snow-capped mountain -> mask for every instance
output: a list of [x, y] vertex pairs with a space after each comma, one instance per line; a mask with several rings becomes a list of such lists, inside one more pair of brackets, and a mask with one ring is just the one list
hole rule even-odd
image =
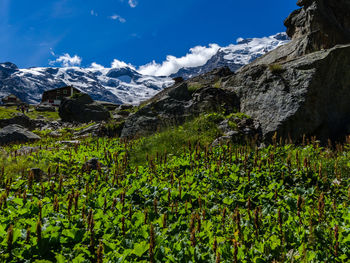
[[0, 98], [10, 94], [15, 94], [23, 101], [31, 103], [37, 103], [41, 101], [41, 96], [44, 91], [69, 85], [71, 85], [91, 95], [93, 99], [111, 102], [119, 104], [136, 104], [153, 96], [160, 91], [173, 83], [172, 78], [180, 76], [186, 79], [202, 74], [206, 73], [216, 68], [227, 66], [234, 71], [281, 45], [286, 44], [289, 40], [285, 33], [280, 33], [273, 36], [261, 38], [239, 39], [236, 44], [220, 48], [215, 55], [210, 58], [204, 65], [190, 68], [181, 68], [178, 72], [167, 77], [151, 76], [144, 75], [140, 73], [135, 69], [129, 66], [125, 66], [117, 68], [106, 68], [96, 65], [88, 68], [72, 67], [40, 67], [25, 69], [20, 69], [15, 65], [11, 63], [0, 63]]
[[173, 83], [171, 78], [165, 77], [145, 76], [128, 67], [120, 68], [81, 68], [77, 67], [61, 68], [47, 68], [41, 67], [25, 69], [18, 69], [17, 66], [11, 63], [2, 63], [0, 66], [0, 98], [9, 94], [14, 94], [24, 101], [31, 103], [37, 103], [41, 101], [41, 96], [44, 91], [69, 85], [71, 85], [90, 95], [96, 100], [108, 101], [119, 104], [136, 104], [151, 97], [161, 90]]
[[238, 39], [236, 44], [232, 44], [226, 47], [220, 48], [216, 54], [211, 58], [202, 66], [195, 67], [189, 68], [184, 68], [180, 69], [177, 73], [171, 75], [171, 77], [182, 77], [186, 79], [200, 75], [208, 72], [216, 68], [227, 66], [234, 72], [243, 66], [253, 61], [259, 57], [271, 51], [279, 46], [283, 45], [289, 42], [289, 39], [286, 33], [281, 33], [268, 37], [258, 38]]

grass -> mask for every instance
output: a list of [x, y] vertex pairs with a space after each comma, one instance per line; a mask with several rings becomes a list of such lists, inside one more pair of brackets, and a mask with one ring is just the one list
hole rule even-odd
[[45, 119], [50, 121], [59, 120], [60, 118], [58, 112], [59, 111], [51, 112], [38, 112], [34, 110], [27, 113], [26, 114], [27, 116], [33, 119], [35, 119], [41, 116]]
[[197, 91], [198, 89], [202, 88], [202, 85], [201, 84], [197, 82], [192, 82], [194, 83], [189, 83], [188, 87], [188, 91], [191, 93], [193, 93]]
[[195, 145], [199, 144], [203, 146], [207, 146], [211, 144], [216, 137], [222, 133], [217, 129], [217, 124], [224, 119], [223, 115], [215, 113], [207, 114], [187, 122], [183, 126], [169, 128], [162, 132], [144, 138], [139, 141], [133, 149], [131, 153], [132, 163], [137, 164], [142, 164], [146, 161], [147, 157], [152, 158], [161, 153], [167, 153], [173, 155], [178, 155], [182, 153], [184, 147], [189, 144]]
[[216, 82], [215, 81], [214, 88], [220, 89], [222, 85], [222, 80], [221, 79], [219, 80]]
[[[34, 119], [38, 118], [40, 116], [49, 121], [58, 120], [60, 119], [58, 112], [59, 111], [53, 112], [39, 112], [35, 111], [35, 107], [34, 106], [30, 106], [29, 111], [27, 114], [25, 111], [25, 115], [26, 115], [31, 118]], [[6, 119], [15, 117], [18, 114], [22, 112], [20, 111], [18, 111], [16, 106], [13, 106], [9, 107], [0, 107], [0, 119]]]
[[20, 112], [16, 110], [16, 107], [0, 107], [0, 119], [5, 119], [14, 117], [17, 113], [18, 113]]

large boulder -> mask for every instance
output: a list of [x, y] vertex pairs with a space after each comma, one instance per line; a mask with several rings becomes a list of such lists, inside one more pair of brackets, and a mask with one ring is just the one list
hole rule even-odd
[[109, 111], [99, 104], [94, 102], [88, 94], [79, 94], [81, 95], [74, 98], [70, 98], [63, 100], [59, 108], [59, 115], [64, 122], [73, 122], [86, 123], [92, 121], [102, 121], [107, 120], [111, 117]]
[[30, 130], [31, 130], [35, 129], [37, 125], [35, 121], [29, 118], [29, 117], [24, 114], [18, 114], [18, 115], [12, 118], [6, 119], [1, 119], [0, 122], [0, 128], [3, 128], [7, 126], [12, 124], [16, 124], [24, 127]]
[[257, 65], [248, 66], [241, 70], [226, 83], [226, 88], [238, 94], [240, 98], [240, 110], [258, 120], [261, 124], [263, 135], [268, 139], [276, 132], [282, 137], [297, 140], [305, 134], [309, 136], [316, 135], [320, 140], [337, 139], [349, 132], [350, 118], [350, 45], [335, 46], [331, 49], [312, 53], [293, 60], [281, 63], [277, 66]]
[[0, 130], [0, 145], [2, 145], [14, 143], [23, 143], [36, 141], [42, 139], [37, 135], [29, 131], [25, 128], [19, 125], [14, 124], [12, 125], [6, 126], [6, 127]]

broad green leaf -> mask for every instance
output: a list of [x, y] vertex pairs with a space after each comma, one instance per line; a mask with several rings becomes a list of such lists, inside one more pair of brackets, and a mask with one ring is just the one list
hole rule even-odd
[[57, 263], [65, 263], [66, 261], [65, 257], [61, 254], [57, 254], [59, 255], [56, 255], [56, 258], [55, 256]]
[[150, 245], [149, 242], [143, 241], [145, 242], [143, 242], [136, 244], [135, 245], [133, 250], [133, 254], [138, 255], [136, 256], [141, 257], [145, 252], [149, 250]]

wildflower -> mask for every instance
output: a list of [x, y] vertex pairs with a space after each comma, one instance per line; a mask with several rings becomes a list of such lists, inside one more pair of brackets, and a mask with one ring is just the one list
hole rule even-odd
[[13, 225], [11, 224], [8, 229], [7, 234], [7, 241], [8, 253], [11, 255], [13, 243]]
[[97, 263], [102, 263], [103, 261], [103, 245], [102, 241], [100, 241], [97, 251]]

